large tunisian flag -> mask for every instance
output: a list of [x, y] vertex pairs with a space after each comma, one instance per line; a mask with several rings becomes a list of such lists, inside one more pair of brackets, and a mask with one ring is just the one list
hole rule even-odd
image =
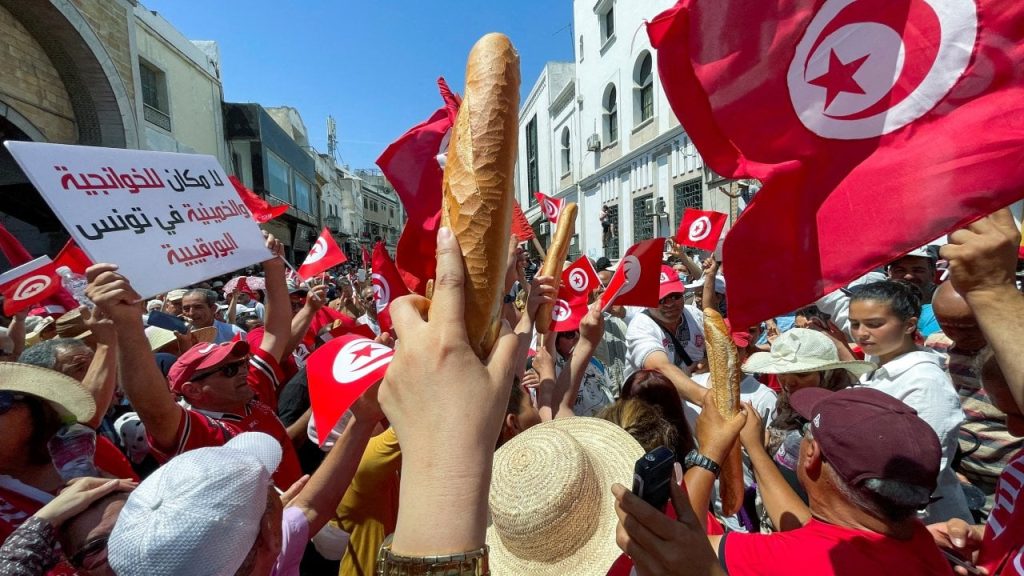
[[[1024, 75], [1016, 72], [1024, 58], [1024, 4], [1017, 0], [721, 0], [713, 1], [683, 0], [648, 23], [648, 34], [657, 51], [659, 73], [672, 107], [709, 166], [723, 176], [760, 178], [765, 184], [729, 233], [723, 246], [730, 315], [735, 324], [745, 326], [796, 308], [903, 253], [1021, 197], [1024, 166]], [[769, 285], [786, 286], [786, 290], [763, 291]]]
[[433, 278], [435, 270], [436, 233], [439, 227], [442, 201], [443, 159], [446, 153], [450, 130], [453, 125], [461, 100], [451, 92], [443, 78], [438, 78], [438, 85], [445, 104], [425, 121], [411, 129], [388, 147], [377, 160], [378, 165], [401, 199], [407, 215], [407, 220], [396, 249], [396, 264], [406, 285], [414, 292], [425, 294], [427, 280]]

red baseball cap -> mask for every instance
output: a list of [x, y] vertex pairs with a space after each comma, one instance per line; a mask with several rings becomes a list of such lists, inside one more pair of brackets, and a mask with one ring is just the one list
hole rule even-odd
[[677, 272], [671, 267], [666, 265], [662, 265], [660, 275], [659, 300], [663, 299], [670, 294], [679, 293], [681, 294], [685, 292], [685, 288], [683, 284], [679, 279]]
[[[853, 387], [834, 392], [821, 388], [800, 389], [791, 396], [791, 405], [798, 414], [810, 422], [813, 437], [818, 443], [825, 457], [838, 474], [854, 487], [869, 479], [887, 479], [925, 488], [931, 493], [936, 487], [942, 452], [937, 436], [931, 427], [917, 415], [916, 411], [901, 401], [880, 391], [863, 387]], [[930, 502], [920, 502], [922, 507]]]
[[749, 346], [752, 338], [749, 330], [745, 331], [733, 331], [730, 320], [727, 317], [724, 321], [731, 334], [731, 337], [735, 345], [740, 348], [745, 348]]
[[219, 344], [209, 343], [196, 344], [180, 356], [171, 367], [168, 373], [168, 380], [172, 391], [180, 394], [182, 385], [189, 381], [199, 371], [215, 367], [222, 363], [227, 359], [244, 357], [250, 352], [250, 345], [245, 341], [239, 340]]

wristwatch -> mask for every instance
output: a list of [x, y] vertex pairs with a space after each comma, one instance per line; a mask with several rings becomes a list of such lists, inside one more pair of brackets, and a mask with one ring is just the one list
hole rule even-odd
[[391, 553], [391, 535], [385, 540], [378, 553], [375, 574], [381, 576], [489, 576], [488, 555], [488, 547], [457, 554], [434, 556], [402, 556]]
[[693, 449], [685, 456], [684, 463], [687, 470], [695, 466], [703, 468], [711, 472], [716, 478], [719, 476], [721, 469], [718, 463], [714, 462], [713, 460]]

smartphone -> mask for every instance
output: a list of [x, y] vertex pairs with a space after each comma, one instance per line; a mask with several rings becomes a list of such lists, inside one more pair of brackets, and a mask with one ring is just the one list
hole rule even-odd
[[183, 334], [188, 333], [188, 326], [184, 321], [179, 318], [161, 311], [155, 310], [148, 313], [147, 325], [166, 329]]
[[967, 571], [968, 574], [982, 576], [984, 573], [980, 571], [977, 567], [944, 550], [943, 553], [951, 565], [960, 567]]
[[670, 483], [672, 479], [673, 465], [675, 461], [675, 453], [663, 445], [649, 452], [636, 461], [635, 465], [632, 492], [639, 497], [657, 509], [662, 510], [670, 496]]

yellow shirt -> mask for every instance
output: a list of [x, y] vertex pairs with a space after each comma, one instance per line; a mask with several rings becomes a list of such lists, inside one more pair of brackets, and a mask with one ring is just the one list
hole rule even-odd
[[365, 450], [356, 473], [337, 510], [337, 524], [350, 535], [348, 546], [339, 571], [339, 576], [373, 576], [377, 553], [386, 536], [394, 532], [399, 502], [399, 471], [401, 463], [401, 452], [394, 429], [390, 428], [371, 439]]

